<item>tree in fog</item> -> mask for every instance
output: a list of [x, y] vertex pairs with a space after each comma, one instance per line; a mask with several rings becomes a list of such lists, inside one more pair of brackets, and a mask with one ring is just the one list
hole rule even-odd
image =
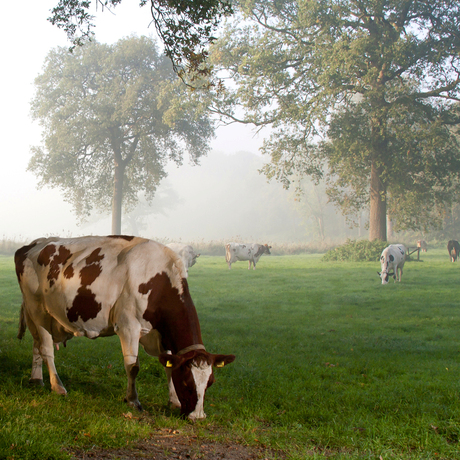
[[[213, 33], [217, 27], [222, 17], [229, 15], [233, 12], [230, 0], [139, 0], [139, 7], [149, 6], [152, 20], [165, 48], [165, 53], [171, 60], [175, 70], [183, 77], [185, 72], [193, 73], [197, 75], [208, 74], [210, 69], [205, 64], [207, 56], [207, 46], [215, 40]], [[102, 9], [115, 7], [120, 4], [123, 0], [97, 0], [93, 3], [86, 0], [59, 0], [58, 4], [52, 10], [52, 15], [48, 20], [54, 25], [64, 30], [74, 46], [81, 45], [88, 39], [93, 38], [94, 34], [93, 16], [89, 12], [90, 8], [94, 3]]]
[[63, 189], [65, 199], [72, 204], [79, 217], [87, 216], [94, 209], [105, 211], [112, 209], [112, 233], [120, 233], [122, 208], [128, 211], [137, 203], [140, 191], [149, 201], [153, 198], [158, 184], [166, 175], [165, 166], [169, 160], [181, 165], [185, 151], [193, 164], [208, 151], [208, 143], [213, 134], [213, 127], [198, 93], [189, 91], [174, 72], [169, 59], [160, 55], [152, 39], [131, 37], [119, 41], [113, 45], [94, 43], [71, 52], [63, 48], [54, 49], [47, 55], [43, 73], [35, 79], [36, 93], [31, 105], [33, 117], [43, 126], [43, 144], [32, 148], [33, 155], [28, 168], [40, 178], [40, 185]]
[[[213, 52], [213, 61], [229, 72], [235, 83], [220, 94], [215, 109], [228, 120], [272, 126], [273, 132], [261, 150], [272, 158], [264, 169], [265, 174], [280, 181], [287, 187], [297, 175], [326, 179], [330, 199], [350, 216], [369, 206], [369, 238], [386, 240], [386, 216], [388, 212], [398, 228], [421, 228], [434, 222], [433, 216], [441, 215], [451, 199], [460, 174], [460, 151], [458, 141], [449, 127], [459, 124], [459, 113], [454, 104], [460, 97], [460, 5], [452, 0], [409, 1], [405, 0], [359, 1], [240, 0], [237, 4], [243, 16], [232, 22]], [[240, 117], [233, 107], [243, 107], [244, 113]]]

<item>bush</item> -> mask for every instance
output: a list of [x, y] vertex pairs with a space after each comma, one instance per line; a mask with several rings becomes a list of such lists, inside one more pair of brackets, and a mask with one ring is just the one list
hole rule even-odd
[[322, 258], [323, 261], [368, 261], [373, 262], [378, 261], [384, 248], [388, 246], [388, 242], [377, 240], [372, 241], [364, 240], [352, 240], [348, 239], [345, 244], [342, 245], [328, 251]]

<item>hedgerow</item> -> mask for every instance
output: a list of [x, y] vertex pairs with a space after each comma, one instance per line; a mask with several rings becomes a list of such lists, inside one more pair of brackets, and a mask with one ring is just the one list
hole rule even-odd
[[354, 240], [348, 239], [344, 244], [328, 251], [322, 258], [323, 261], [378, 261], [384, 248], [388, 246], [388, 242], [377, 240], [372, 241], [364, 240]]

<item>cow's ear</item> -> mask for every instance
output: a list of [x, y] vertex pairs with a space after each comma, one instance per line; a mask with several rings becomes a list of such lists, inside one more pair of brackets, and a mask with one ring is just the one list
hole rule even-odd
[[377, 273], [379, 276], [380, 277], [381, 276], [381, 272], [377, 272]]
[[235, 359], [235, 355], [212, 355], [213, 361], [212, 359], [212, 364], [216, 367], [223, 367], [228, 364], [232, 363]]
[[174, 370], [181, 366], [184, 360], [182, 356], [173, 355], [171, 354], [163, 353], [158, 356], [158, 358], [160, 362], [165, 368], [169, 369]]

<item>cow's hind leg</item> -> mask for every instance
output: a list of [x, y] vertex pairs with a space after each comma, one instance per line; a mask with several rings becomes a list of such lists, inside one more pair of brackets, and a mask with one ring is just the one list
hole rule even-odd
[[[65, 395], [67, 392], [62, 383], [57, 373], [54, 361], [54, 355], [53, 340], [51, 335], [45, 327], [30, 320], [26, 311], [26, 318], [28, 327], [34, 340], [32, 370], [29, 382], [33, 384], [43, 385], [43, 376], [42, 365], [44, 360], [48, 369], [51, 387], [52, 390], [59, 394]], [[46, 317], [39, 320], [39, 323], [44, 324], [46, 323]]]
[[43, 377], [43, 373], [42, 368], [43, 360], [40, 354], [39, 349], [39, 345], [34, 344], [33, 351], [33, 357], [31, 377], [30, 376], [29, 382], [30, 384], [44, 386]]
[[40, 354], [47, 366], [49, 373], [51, 388], [53, 391], [59, 394], [66, 395], [67, 392], [62, 383], [57, 373], [54, 361], [54, 355], [53, 340], [51, 335], [43, 328], [39, 326], [40, 332], [41, 343], [40, 348]]

